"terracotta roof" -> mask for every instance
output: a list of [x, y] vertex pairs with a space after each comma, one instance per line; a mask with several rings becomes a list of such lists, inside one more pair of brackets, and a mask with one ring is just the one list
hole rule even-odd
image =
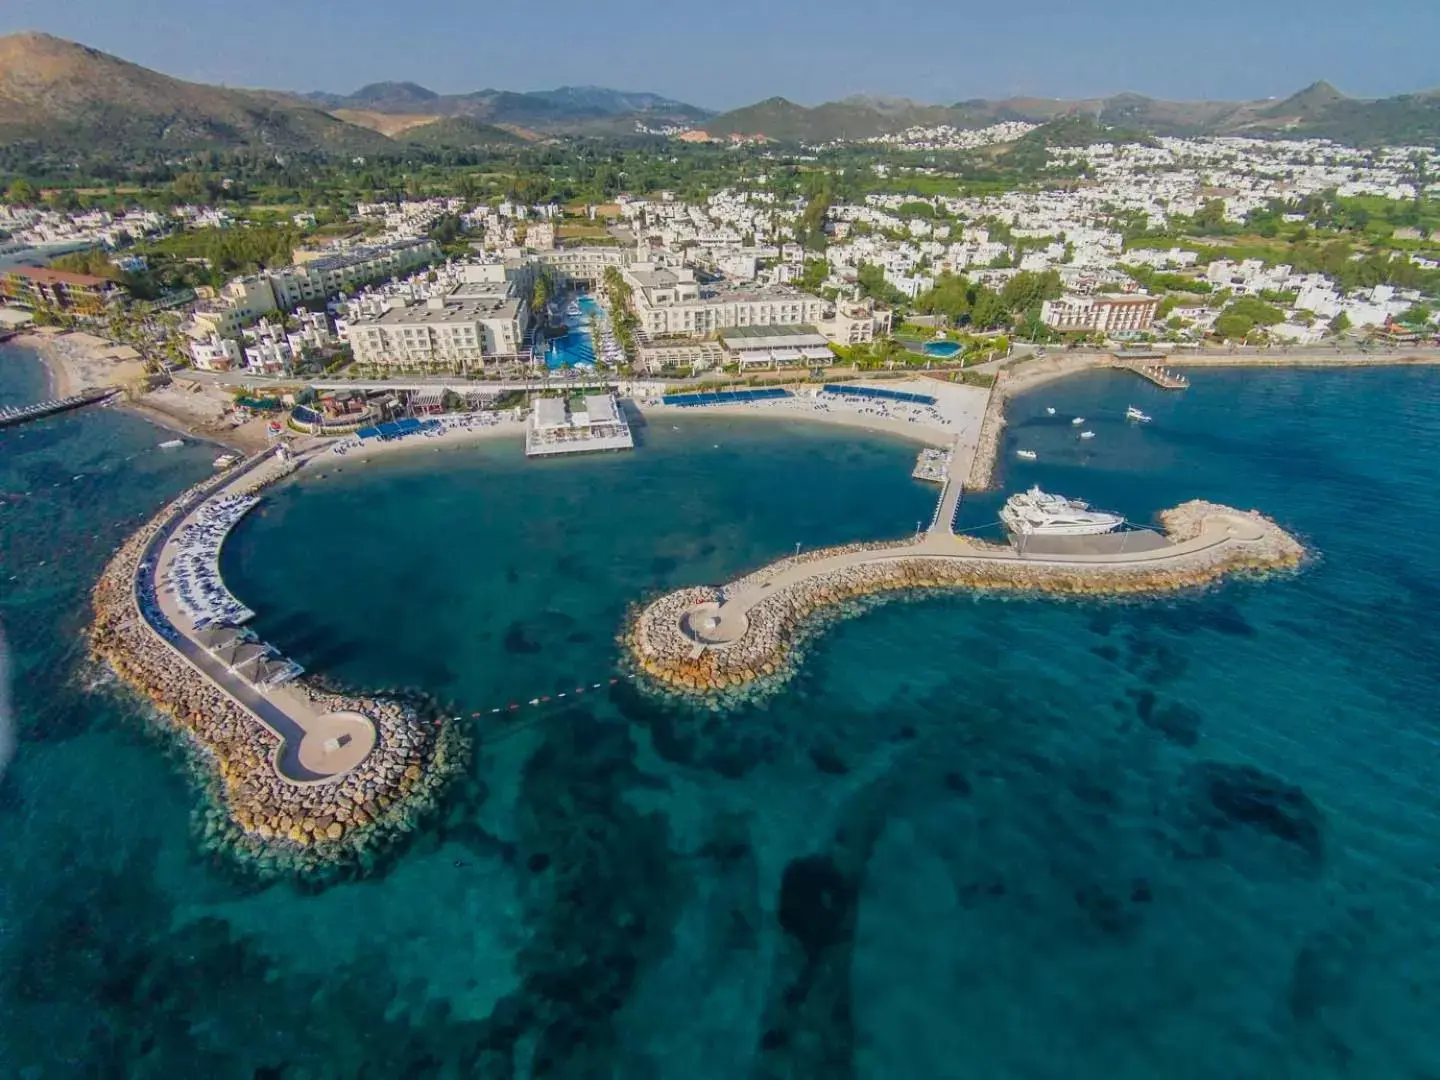
[[91, 287], [97, 287], [115, 284], [107, 279], [90, 275], [59, 270], [43, 267], [34, 267], [16, 266], [3, 271], [8, 275], [17, 276], [48, 284], [60, 284]]

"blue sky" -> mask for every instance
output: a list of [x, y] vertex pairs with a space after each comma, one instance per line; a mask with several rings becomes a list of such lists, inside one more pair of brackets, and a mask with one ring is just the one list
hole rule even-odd
[[223, 5], [203, 0], [0, 0], [0, 33], [33, 28], [70, 38], [179, 77], [238, 86], [347, 92], [373, 80], [413, 80], [443, 93], [495, 88], [525, 90], [580, 83], [659, 92], [705, 107], [729, 108], [777, 94], [809, 105], [862, 92], [941, 102], [1013, 95], [1085, 97], [1130, 90], [1167, 98], [1250, 98], [1284, 96], [1322, 77], [1358, 96], [1381, 96], [1440, 85], [1440, 4], [1430, 0], [1310, 0], [1304, 5], [1266, 0], [1213, 0], [1172, 5], [1146, 0], [985, 2], [945, 0], [724, 0], [718, 3], [686, 3], [681, 0], [555, 0], [547, 5], [501, 0], [258, 0]]

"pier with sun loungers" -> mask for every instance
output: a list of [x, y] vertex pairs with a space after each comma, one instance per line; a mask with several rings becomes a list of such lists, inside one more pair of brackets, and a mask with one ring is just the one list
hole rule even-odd
[[226, 624], [238, 626], [253, 618], [254, 612], [233, 596], [225, 586], [219, 568], [220, 549], [231, 530], [260, 500], [257, 496], [237, 494], [223, 497], [202, 505], [190, 521], [175, 535], [173, 551], [160, 577], [162, 591], [173, 596], [180, 611], [197, 629]]

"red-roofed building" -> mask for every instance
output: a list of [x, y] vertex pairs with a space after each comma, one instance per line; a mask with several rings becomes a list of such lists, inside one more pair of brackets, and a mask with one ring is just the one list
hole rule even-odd
[[29, 308], [45, 306], [80, 313], [98, 312], [110, 304], [125, 299], [128, 294], [123, 286], [106, 278], [48, 268], [19, 266], [0, 270], [0, 303], [10, 303]]

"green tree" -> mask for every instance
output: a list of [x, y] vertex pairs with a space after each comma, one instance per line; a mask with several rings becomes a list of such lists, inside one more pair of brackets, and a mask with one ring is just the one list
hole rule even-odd
[[1394, 319], [1396, 322], [1411, 328], [1418, 329], [1426, 326], [1430, 323], [1433, 313], [1431, 308], [1422, 302], [1413, 305]]
[[991, 289], [983, 286], [977, 288], [971, 302], [971, 323], [979, 329], [991, 329], [1008, 323], [1008, 309], [998, 293]]
[[800, 288], [808, 292], [817, 293], [829, 275], [829, 263], [822, 259], [806, 259], [801, 277], [794, 283]]
[[14, 205], [28, 206], [34, 204], [39, 198], [38, 190], [28, 178], [20, 177], [10, 183], [6, 192], [6, 198], [8, 202]]
[[1337, 336], [1344, 333], [1350, 329], [1352, 324], [1346, 312], [1341, 311], [1331, 319], [1327, 325], [1329, 333]]
[[550, 283], [545, 274], [539, 274], [534, 281], [531, 298], [531, 311], [538, 313], [543, 311], [551, 296]]
[[949, 322], [954, 323], [970, 312], [970, 285], [964, 277], [946, 271], [939, 276], [931, 289], [917, 297], [915, 304], [916, 309], [927, 314], [944, 316]]
[[1245, 339], [1253, 329], [1255, 324], [1252, 319], [1242, 314], [1230, 313], [1221, 315], [1215, 320], [1214, 329], [1216, 336], [1232, 341]]

